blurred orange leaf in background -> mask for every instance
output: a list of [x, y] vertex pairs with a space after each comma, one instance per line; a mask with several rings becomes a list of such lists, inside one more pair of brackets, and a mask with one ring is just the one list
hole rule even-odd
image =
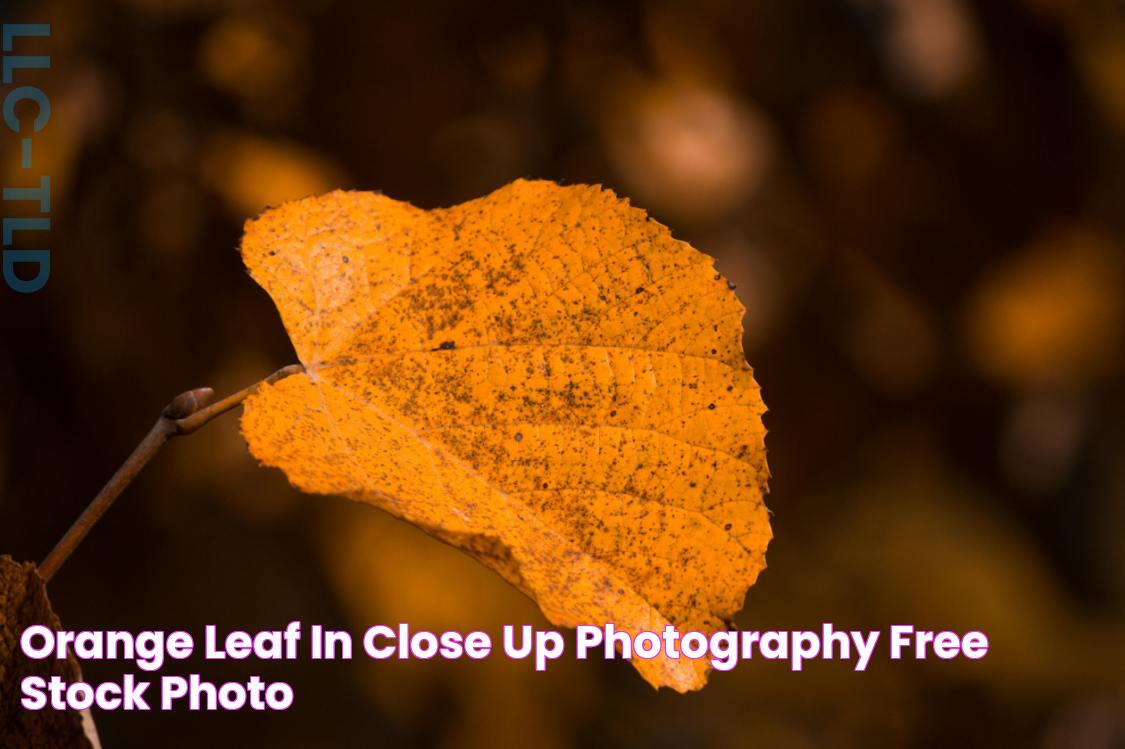
[[[771, 530], [763, 501], [768, 477], [761, 416], [765, 408], [742, 349], [742, 306], [707, 257], [602, 188], [518, 181], [486, 197], [447, 209], [427, 211], [373, 193], [339, 192], [289, 203], [248, 223], [241, 252], [252, 276], [272, 295], [305, 372], [264, 387], [247, 402], [241, 427], [255, 457], [282, 470], [299, 489], [367, 501], [467, 552], [531, 596], [556, 626], [613, 623], [622, 630], [725, 630], [762, 568]], [[686, 691], [706, 684], [705, 662], [660, 658], [633, 662], [649, 683]]]
[[1125, 268], [1112, 241], [1096, 229], [1079, 226], [1049, 231], [989, 273], [970, 298], [967, 308], [967, 338], [970, 358], [983, 373], [998, 381], [1035, 387], [1053, 383], [1082, 383], [1118, 372], [1121, 363], [1122, 323], [1125, 318], [1125, 309], [1120, 290], [1125, 280]]

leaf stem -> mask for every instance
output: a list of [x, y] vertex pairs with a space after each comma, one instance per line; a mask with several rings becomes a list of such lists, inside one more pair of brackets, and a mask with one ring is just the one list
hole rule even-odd
[[39, 566], [39, 573], [45, 582], [50, 580], [117, 498], [170, 438], [193, 433], [217, 417], [235, 408], [264, 383], [270, 384], [304, 370], [301, 365], [290, 365], [275, 372], [262, 380], [215, 403], [207, 405], [214, 392], [209, 388], [201, 388], [185, 392], [172, 400], [146, 435], [59, 541]]

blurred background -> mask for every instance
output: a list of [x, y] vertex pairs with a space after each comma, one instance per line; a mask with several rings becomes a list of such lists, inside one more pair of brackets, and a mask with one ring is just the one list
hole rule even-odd
[[[481, 662], [187, 663], [215, 682], [258, 674], [293, 684], [297, 703], [287, 714], [97, 713], [103, 745], [172, 747], [1003, 746], [1094, 749], [1125, 746], [1125, 394], [1122, 375], [1125, 289], [1125, 4], [1111, 0], [720, 0], [602, 3], [149, 0], [4, 2], [4, 21], [51, 22], [52, 71], [36, 76], [53, 103], [52, 121], [35, 143], [36, 164], [52, 177], [52, 278], [41, 293], [0, 295], [0, 552], [40, 560], [150, 425], [170, 396], [202, 384], [230, 393], [295, 359], [271, 301], [245, 274], [236, 250], [243, 221], [270, 204], [339, 187], [380, 190], [428, 209], [478, 197], [520, 176], [607, 184], [701, 250], [715, 256], [747, 307], [745, 347], [767, 401], [775, 540], [738, 623], [745, 628], [922, 626], [986, 631], [993, 647], [984, 662], [875, 662], [866, 674], [821, 661], [794, 675], [781, 663], [747, 662], [690, 696], [651, 690], [626, 662], [558, 662], [545, 674], [498, 656]], [[367, 506], [294, 492], [280, 473], [255, 466], [230, 416], [167, 448], [122, 497], [49, 588], [67, 628], [275, 628], [295, 619], [358, 632], [376, 622], [498, 633], [502, 623], [547, 624], [531, 602], [468, 558]], [[26, 184], [16, 137], [0, 134], [4, 186]], [[118, 678], [123, 664], [87, 662], [90, 680]]]

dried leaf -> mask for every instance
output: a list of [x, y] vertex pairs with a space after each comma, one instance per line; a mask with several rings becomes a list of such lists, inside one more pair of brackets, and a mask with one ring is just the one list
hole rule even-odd
[[23, 655], [18, 641], [24, 629], [38, 623], [58, 629], [60, 624], [49, 603], [42, 581], [33, 563], [17, 564], [9, 555], [0, 556], [0, 746], [13, 748], [34, 747], [41, 749], [91, 747], [91, 741], [87, 736], [81, 712], [46, 709], [35, 711], [23, 709], [20, 703], [22, 679], [35, 675], [48, 679], [56, 674], [69, 683], [80, 679], [77, 663], [72, 659], [32, 660]]
[[[672, 238], [668, 230], [602, 188], [519, 181], [488, 196], [448, 209], [425, 211], [376, 194], [337, 192], [288, 204], [248, 223], [241, 253], [252, 275], [273, 297], [306, 372], [264, 387], [247, 402], [241, 426], [255, 457], [282, 470], [304, 491], [348, 496], [381, 507], [476, 557], [531, 596], [554, 624], [564, 626], [612, 622], [623, 630], [718, 630], [726, 627], [761, 570], [771, 532], [763, 501], [768, 475], [761, 418], [765, 408], [741, 347], [742, 306], [707, 256]], [[705, 662], [659, 658], [633, 662], [650, 683], [685, 691], [706, 682]]]

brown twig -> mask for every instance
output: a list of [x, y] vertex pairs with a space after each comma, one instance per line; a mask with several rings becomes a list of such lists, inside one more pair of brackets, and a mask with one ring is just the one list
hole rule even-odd
[[207, 405], [214, 392], [208, 387], [188, 391], [173, 399], [147, 434], [55, 546], [39, 566], [39, 573], [45, 582], [49, 581], [121, 493], [170, 438], [193, 433], [212, 420], [238, 406], [264, 383], [272, 383], [304, 370], [300, 365], [290, 365], [279, 370], [260, 381], [215, 403]]

